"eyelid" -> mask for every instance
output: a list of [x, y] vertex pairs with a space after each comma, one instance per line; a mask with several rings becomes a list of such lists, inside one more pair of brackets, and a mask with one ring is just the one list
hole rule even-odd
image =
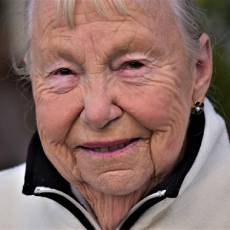
[[142, 62], [143, 64], [147, 62], [150, 62], [152, 58], [150, 58], [148, 54], [144, 53], [137, 52], [133, 53], [130, 53], [115, 59], [116, 60], [112, 60], [110, 64], [111, 69], [116, 69], [123, 64], [132, 61]]
[[[122, 65], [118, 68], [123, 69], [130, 67], [130, 69], [132, 69], [131, 66], [131, 64], [135, 64], [133, 63], [138, 64], [140, 64], [142, 66], [138, 68], [140, 68], [144, 67], [146, 64], [146, 62], [141, 60], [131, 60], [126, 62], [125, 62], [122, 64], [120, 64]], [[132, 68], [135, 69], [137, 68]]]
[[46, 76], [48, 76], [54, 73], [59, 70], [64, 69], [69, 69], [74, 73], [78, 73], [82, 72], [82, 68], [81, 68], [75, 64], [74, 63], [70, 63], [65, 61], [57, 61], [57, 62], [50, 65], [48, 65], [44, 68], [44, 72]]
[[71, 69], [67, 67], [62, 67], [57, 69], [51, 70], [51, 72], [47, 72], [45, 75], [46, 78], [51, 78], [59, 75], [62, 76], [60, 73], [57, 72], [63, 69], [69, 69], [72, 73], [64, 76], [73, 75], [78, 74], [76, 72]]

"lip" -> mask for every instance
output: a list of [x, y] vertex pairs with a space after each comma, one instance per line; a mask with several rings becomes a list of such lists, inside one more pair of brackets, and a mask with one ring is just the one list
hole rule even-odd
[[139, 139], [140, 138], [128, 138], [130, 139], [126, 139], [111, 141], [95, 142], [89, 142], [83, 143], [83, 144], [78, 146], [78, 147], [87, 148], [100, 148], [107, 147], [115, 145], [124, 144], [131, 141], [135, 141]]
[[[128, 152], [130, 148], [134, 146], [140, 139], [141, 138], [130, 138], [126, 139], [111, 141], [93, 142], [88, 142], [78, 146], [78, 148], [81, 148], [84, 152], [99, 156], [108, 156], [112, 157], [119, 154]], [[128, 144], [122, 148], [115, 150], [111, 151], [99, 152], [93, 150], [93, 148], [99, 148], [110, 147], [115, 145], [119, 145], [120, 144]]]

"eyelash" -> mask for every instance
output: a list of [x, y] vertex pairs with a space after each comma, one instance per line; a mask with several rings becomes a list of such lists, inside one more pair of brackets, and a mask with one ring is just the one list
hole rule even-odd
[[128, 61], [126, 62], [121, 65], [121, 69], [128, 69], [126, 68], [131, 69], [139, 69], [143, 67], [144, 67], [144, 63], [140, 62], [142, 61], [135, 60], [131, 60], [133, 61]]
[[[141, 69], [146, 65], [144, 63], [138, 60], [132, 60], [130, 61], [124, 62], [124, 63], [120, 65], [119, 70], [133, 70], [133, 71]], [[64, 67], [60, 68], [51, 72], [49, 75], [57, 76], [58, 75], [63, 76], [76, 75], [76, 72], [75, 72], [69, 68], [67, 67]]]
[[69, 68], [63, 67], [64, 68], [60, 68], [52, 72], [51, 71], [51, 75], [61, 75], [62, 76], [75, 75], [76, 73]]

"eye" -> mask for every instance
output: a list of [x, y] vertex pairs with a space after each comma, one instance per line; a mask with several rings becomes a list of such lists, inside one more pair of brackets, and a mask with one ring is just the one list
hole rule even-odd
[[66, 68], [61, 68], [59, 69], [54, 71], [50, 74], [55, 75], [63, 76], [74, 75], [75, 74], [74, 71], [70, 70], [72, 69]]
[[145, 66], [142, 62], [135, 60], [131, 60], [133, 61], [128, 61], [123, 64], [122, 63], [121, 69], [125, 70], [126, 69], [131, 70], [140, 69]]

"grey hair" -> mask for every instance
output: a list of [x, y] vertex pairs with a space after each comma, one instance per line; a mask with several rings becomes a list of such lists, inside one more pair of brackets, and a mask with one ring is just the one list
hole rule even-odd
[[[64, 19], [67, 25], [72, 28], [75, 26], [75, 18], [73, 17], [75, 9], [76, 4], [76, 0], [57, 0], [57, 8], [59, 17], [60, 19], [63, 15], [64, 17]], [[107, 0], [120, 14], [125, 15], [127, 14], [127, 6], [124, 0]], [[105, 5], [102, 0], [92, 0], [94, 4], [98, 14], [102, 16], [106, 17], [106, 11]]]
[[177, 23], [183, 36], [185, 44], [186, 47], [191, 56], [195, 58], [199, 52], [200, 48], [200, 46], [199, 39], [203, 32], [207, 33], [208, 31], [206, 22], [206, 18], [204, 13], [197, 5], [196, 1], [194, 0], [171, 0], [170, 3], [176, 17]]
[[[183, 39], [184, 39], [184, 45], [187, 50], [189, 55], [193, 58], [195, 58], [199, 52], [200, 48], [199, 44], [199, 39], [202, 33], [206, 32], [205, 15], [197, 5], [196, 0], [167, 0], [169, 2], [174, 14]], [[59, 20], [62, 17], [70, 28], [73, 28], [75, 25], [74, 10], [75, 11], [76, 0], [57, 0], [57, 12], [59, 16]], [[29, 47], [29, 43], [30, 35], [32, 28], [31, 22], [32, 16], [32, 5], [34, 0], [24, 0], [25, 2], [24, 8], [25, 24], [25, 33], [27, 36], [27, 45], [23, 47], [28, 54]], [[107, 0], [120, 14], [125, 15], [127, 14], [127, 6], [125, 0]], [[102, 0], [92, 0], [94, 3], [98, 14], [104, 16], [106, 15], [106, 10]], [[14, 60], [15, 65], [14, 66], [20, 74], [29, 75], [29, 70], [24, 65], [24, 74], [17, 66], [18, 58]], [[19, 58], [20, 64], [22, 59]], [[25, 57], [25, 51], [23, 55]], [[21, 54], [24, 52], [20, 52]]]

